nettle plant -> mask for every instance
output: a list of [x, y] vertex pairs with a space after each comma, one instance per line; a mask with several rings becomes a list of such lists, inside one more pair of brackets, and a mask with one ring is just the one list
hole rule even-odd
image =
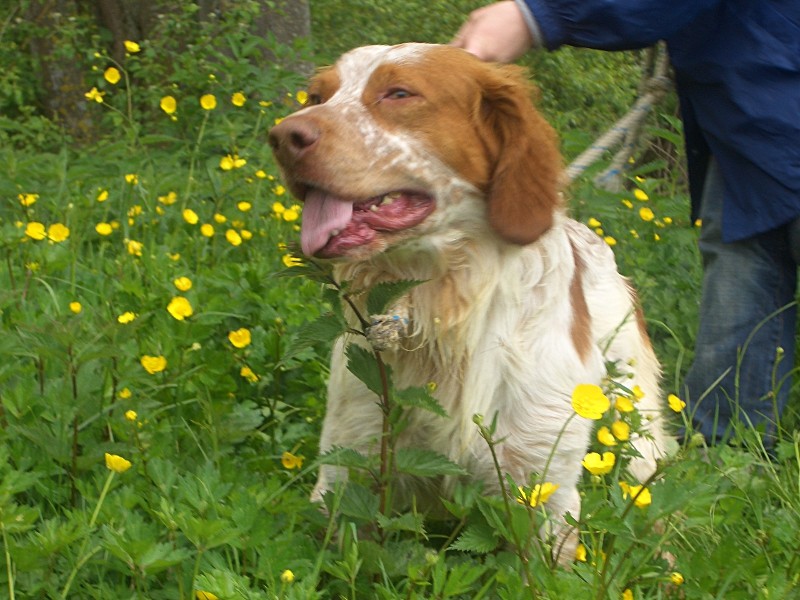
[[[678, 597], [683, 578], [669, 549], [674, 530], [667, 526], [670, 515], [687, 500], [688, 492], [664, 494], [664, 465], [645, 482], [636, 483], [626, 467], [637, 454], [629, 440], [642, 432], [642, 416], [635, 407], [643, 392], [632, 381], [629, 387], [619, 384], [620, 370], [610, 363], [604, 385], [578, 385], [572, 395], [573, 419], [587, 418], [596, 421], [595, 434], [583, 462], [587, 474], [581, 488], [583, 515], [570, 515], [569, 522], [581, 535], [572, 571], [556, 566], [557, 538], [549, 533], [547, 500], [558, 486], [548, 480], [547, 469], [523, 482], [515, 481], [501, 469], [497, 450], [504, 442], [496, 436], [496, 415], [474, 415], [473, 421], [493, 459], [502, 496], [485, 495], [462, 466], [431, 450], [398, 446], [398, 439], [408, 425], [411, 411], [425, 411], [433, 418], [448, 418], [435, 396], [436, 382], [420, 387], [398, 389], [393, 386], [391, 367], [382, 358], [383, 341], [372, 333], [373, 315], [381, 315], [420, 281], [401, 281], [378, 284], [367, 293], [335, 280], [329, 264], [300, 259], [287, 275], [304, 276], [323, 285], [325, 305], [332, 309], [298, 330], [287, 357], [317, 343], [329, 344], [343, 333], [353, 337], [346, 349], [349, 370], [374, 394], [383, 416], [382, 434], [372, 456], [339, 447], [317, 459], [316, 465], [335, 465], [349, 469], [350, 478], [324, 497], [326, 511], [340, 534], [339, 546], [345, 560], [322, 568], [336, 580], [345, 581], [354, 597], [359, 576], [379, 577], [381, 583], [372, 588], [388, 599], [403, 591], [407, 597], [456, 597], [470, 592], [474, 598], [486, 597], [490, 590], [509, 598], [585, 597], [589, 588], [593, 597], [632, 597], [635, 589], [658, 589], [667, 597]], [[432, 486], [444, 477], [456, 480], [451, 497], [442, 499], [440, 515], [423, 514], [412, 497], [410, 505], [398, 503], [397, 480], [409, 476], [431, 481]], [[669, 395], [669, 409], [680, 414], [686, 406], [676, 395]], [[348, 326], [343, 306], [355, 315], [359, 327]], [[402, 585], [391, 581], [395, 570], [403, 570], [406, 576]], [[366, 295], [365, 314], [353, 299]], [[392, 567], [398, 556], [406, 557], [406, 565]], [[470, 555], [481, 560], [464, 561]]]

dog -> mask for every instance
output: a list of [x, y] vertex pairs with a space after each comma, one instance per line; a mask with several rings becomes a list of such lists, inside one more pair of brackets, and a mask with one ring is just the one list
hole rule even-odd
[[[580, 517], [579, 477], [594, 422], [574, 415], [570, 396], [578, 384], [601, 384], [607, 376], [607, 363], [614, 363], [624, 386], [636, 385], [645, 393], [638, 405], [646, 432], [631, 439], [640, 456], [631, 462], [631, 471], [642, 480], [654, 471], [667, 441], [661, 417], [660, 372], [632, 286], [618, 273], [611, 249], [599, 236], [567, 216], [560, 190], [562, 164], [555, 133], [531, 103], [531, 87], [520, 67], [487, 64], [454, 47], [414, 43], [394, 46], [368, 46], [352, 50], [311, 79], [307, 106], [281, 121], [268, 136], [287, 187], [304, 205], [300, 244], [304, 255], [333, 261], [336, 280], [348, 282], [351, 290], [365, 291], [382, 281], [423, 280], [393, 306], [392, 314], [378, 318], [378, 328], [395, 323], [400, 331], [378, 347], [399, 388], [436, 383], [433, 395], [449, 415], [443, 419], [425, 411], [413, 412], [398, 444], [435, 450], [462, 466], [490, 492], [501, 492], [490, 453], [472, 418], [477, 414], [496, 419], [497, 454], [502, 470], [522, 484], [538, 473], [559, 486], [547, 502], [562, 543], [562, 562], [572, 560], [578, 536], [570, 532], [562, 516]], [[342, 446], [375, 454], [382, 434], [382, 415], [376, 396], [348, 370], [345, 348], [356, 336], [344, 335], [334, 344], [320, 451]], [[311, 498], [315, 501], [348, 477], [345, 468], [323, 465]], [[363, 312], [364, 294], [352, 299]]]

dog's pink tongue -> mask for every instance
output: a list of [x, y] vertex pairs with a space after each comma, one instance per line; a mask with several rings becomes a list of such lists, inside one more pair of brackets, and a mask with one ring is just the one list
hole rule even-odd
[[318, 190], [312, 190], [307, 193], [304, 202], [301, 235], [301, 246], [303, 253], [307, 256], [312, 256], [326, 245], [333, 231], [343, 229], [349, 222], [352, 216], [353, 208], [352, 202], [340, 199]]

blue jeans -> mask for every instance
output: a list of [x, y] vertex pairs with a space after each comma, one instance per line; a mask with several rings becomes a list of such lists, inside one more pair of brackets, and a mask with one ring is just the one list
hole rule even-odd
[[702, 226], [699, 242], [704, 268], [704, 275], [694, 362], [686, 378], [686, 400], [695, 430], [701, 432], [710, 443], [726, 439], [736, 421], [751, 424], [767, 434], [765, 441], [771, 446], [776, 418], [786, 405], [791, 385], [791, 375], [794, 365], [796, 309], [794, 302], [797, 281], [797, 257], [800, 253], [800, 220], [791, 224], [746, 240], [730, 243], [723, 242], [721, 228], [723, 181], [716, 163], [712, 161], [708, 173], [700, 210]]

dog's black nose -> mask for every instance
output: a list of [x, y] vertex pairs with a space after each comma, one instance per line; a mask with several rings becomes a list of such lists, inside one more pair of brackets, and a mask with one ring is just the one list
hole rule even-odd
[[321, 130], [312, 120], [299, 117], [286, 119], [272, 128], [269, 134], [269, 143], [279, 161], [283, 162], [289, 159], [298, 159], [315, 147], [321, 136]]

